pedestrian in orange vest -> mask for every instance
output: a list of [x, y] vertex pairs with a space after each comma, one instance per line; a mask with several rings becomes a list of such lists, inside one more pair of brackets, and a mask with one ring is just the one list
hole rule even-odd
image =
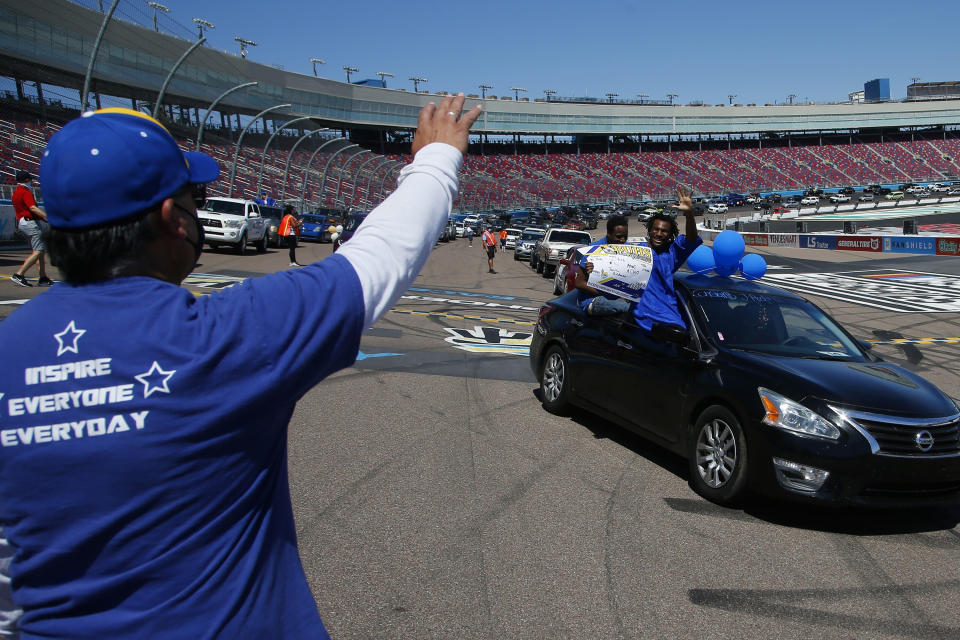
[[295, 252], [301, 224], [293, 206], [287, 205], [284, 210], [284, 214], [277, 234], [282, 237], [286, 243], [289, 250], [290, 267], [297, 267], [302, 266], [296, 260]]
[[489, 271], [492, 275], [497, 272], [493, 269], [493, 261], [497, 248], [497, 237], [487, 228], [483, 233], [481, 237], [482, 241], [482, 245], [487, 255]]
[[500, 249], [503, 250], [505, 249], [505, 245], [507, 238], [507, 234], [506, 229], [501, 229], [499, 235], [500, 245]]

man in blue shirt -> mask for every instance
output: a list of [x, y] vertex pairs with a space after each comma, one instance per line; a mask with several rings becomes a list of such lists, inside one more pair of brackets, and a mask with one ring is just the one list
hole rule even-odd
[[[597, 316], [618, 314], [627, 311], [630, 306], [629, 302], [613, 294], [599, 291], [588, 284], [589, 275], [592, 271], [594, 266], [592, 262], [586, 260], [575, 275], [574, 285], [578, 291], [578, 306], [588, 314]], [[607, 219], [607, 235], [591, 243], [591, 246], [610, 244], [625, 244], [628, 237], [628, 221], [625, 216], [614, 214]]]
[[685, 234], [679, 234], [679, 228], [674, 218], [662, 213], [653, 214], [647, 221], [648, 239], [654, 254], [654, 262], [650, 277], [639, 302], [633, 305], [633, 315], [638, 325], [649, 332], [655, 322], [686, 326], [678, 308], [673, 280], [673, 275], [702, 242], [697, 229], [692, 202], [692, 191], [682, 186], [675, 191], [679, 203], [675, 206], [685, 216]]
[[220, 167], [206, 154], [181, 151], [163, 125], [146, 115], [127, 109], [103, 109], [70, 122], [51, 138], [41, 160], [40, 172], [50, 226], [49, 250], [64, 279], [0, 322], [0, 470], [0, 526], [16, 551], [11, 566], [14, 601], [24, 610], [20, 623], [23, 638], [254, 638], [314, 639], [327, 637], [299, 558], [286, 468], [288, 424], [297, 400], [324, 377], [355, 362], [361, 334], [389, 309], [414, 280], [446, 222], [458, 187], [457, 174], [479, 106], [461, 114], [465, 96], [459, 93], [422, 109], [413, 143], [413, 161], [401, 171], [398, 188], [368, 216], [349, 244], [320, 263], [251, 280], [200, 298], [179, 287], [198, 259], [204, 239], [194, 200], [195, 185], [216, 180]]

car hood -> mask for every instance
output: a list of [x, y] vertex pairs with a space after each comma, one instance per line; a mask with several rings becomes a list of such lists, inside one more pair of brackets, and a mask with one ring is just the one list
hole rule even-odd
[[828, 404], [875, 413], [919, 418], [942, 417], [957, 414], [957, 408], [949, 398], [932, 383], [894, 364], [883, 362], [853, 362], [785, 357], [747, 352], [731, 351], [729, 353], [756, 378], [758, 386], [765, 386], [796, 401], [818, 400]]

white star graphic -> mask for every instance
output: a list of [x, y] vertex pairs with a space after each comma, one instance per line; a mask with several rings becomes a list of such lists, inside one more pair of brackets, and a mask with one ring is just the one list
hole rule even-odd
[[156, 361], [154, 361], [150, 369], [146, 372], [135, 376], [135, 379], [144, 384], [144, 398], [148, 397], [153, 393], [157, 391], [161, 391], [169, 394], [168, 381], [176, 372], [176, 370], [164, 371]]
[[54, 335], [55, 338], [58, 342], [58, 348], [57, 357], [67, 352], [72, 352], [79, 355], [77, 344], [78, 340], [87, 330], [80, 330], [75, 327], [74, 321], [71, 321], [63, 331]]

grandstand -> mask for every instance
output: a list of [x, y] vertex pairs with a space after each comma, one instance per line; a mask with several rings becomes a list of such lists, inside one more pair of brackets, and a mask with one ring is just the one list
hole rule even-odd
[[[488, 97], [471, 142], [471, 154], [464, 162], [460, 208], [489, 209], [658, 198], [668, 195], [676, 183], [687, 183], [702, 195], [736, 192], [767, 192], [909, 182], [952, 181], [960, 177], [960, 100], [910, 101], [866, 104], [748, 106], [692, 106], [613, 103], [553, 99], [550, 103], [504, 100]], [[186, 149], [195, 147], [200, 121], [209, 114], [201, 148], [218, 160], [224, 173], [211, 192], [252, 198], [262, 189], [283, 200], [314, 208], [368, 208], [387, 194], [402, 163], [417, 113], [435, 94], [340, 82], [282, 70], [200, 46], [170, 79], [159, 115]], [[78, 114], [87, 64], [104, 17], [100, 12], [66, 0], [28, 3], [0, 0], [0, 55], [5, 75], [17, 88], [0, 96], [0, 179], [9, 184], [16, 169], [35, 170], [46, 140], [64, 122]], [[116, 18], [109, 25], [92, 72], [90, 105], [101, 102], [151, 111], [170, 70], [193, 42]], [[231, 94], [211, 110], [210, 105], [222, 93], [251, 80], [260, 84]], [[55, 99], [41, 93], [44, 86], [64, 89]], [[242, 148], [235, 150], [235, 141], [248, 125]], [[298, 118], [303, 120], [278, 133], [279, 126]], [[269, 109], [269, 118], [252, 118]], [[38, 95], [28, 95], [31, 82]]]

